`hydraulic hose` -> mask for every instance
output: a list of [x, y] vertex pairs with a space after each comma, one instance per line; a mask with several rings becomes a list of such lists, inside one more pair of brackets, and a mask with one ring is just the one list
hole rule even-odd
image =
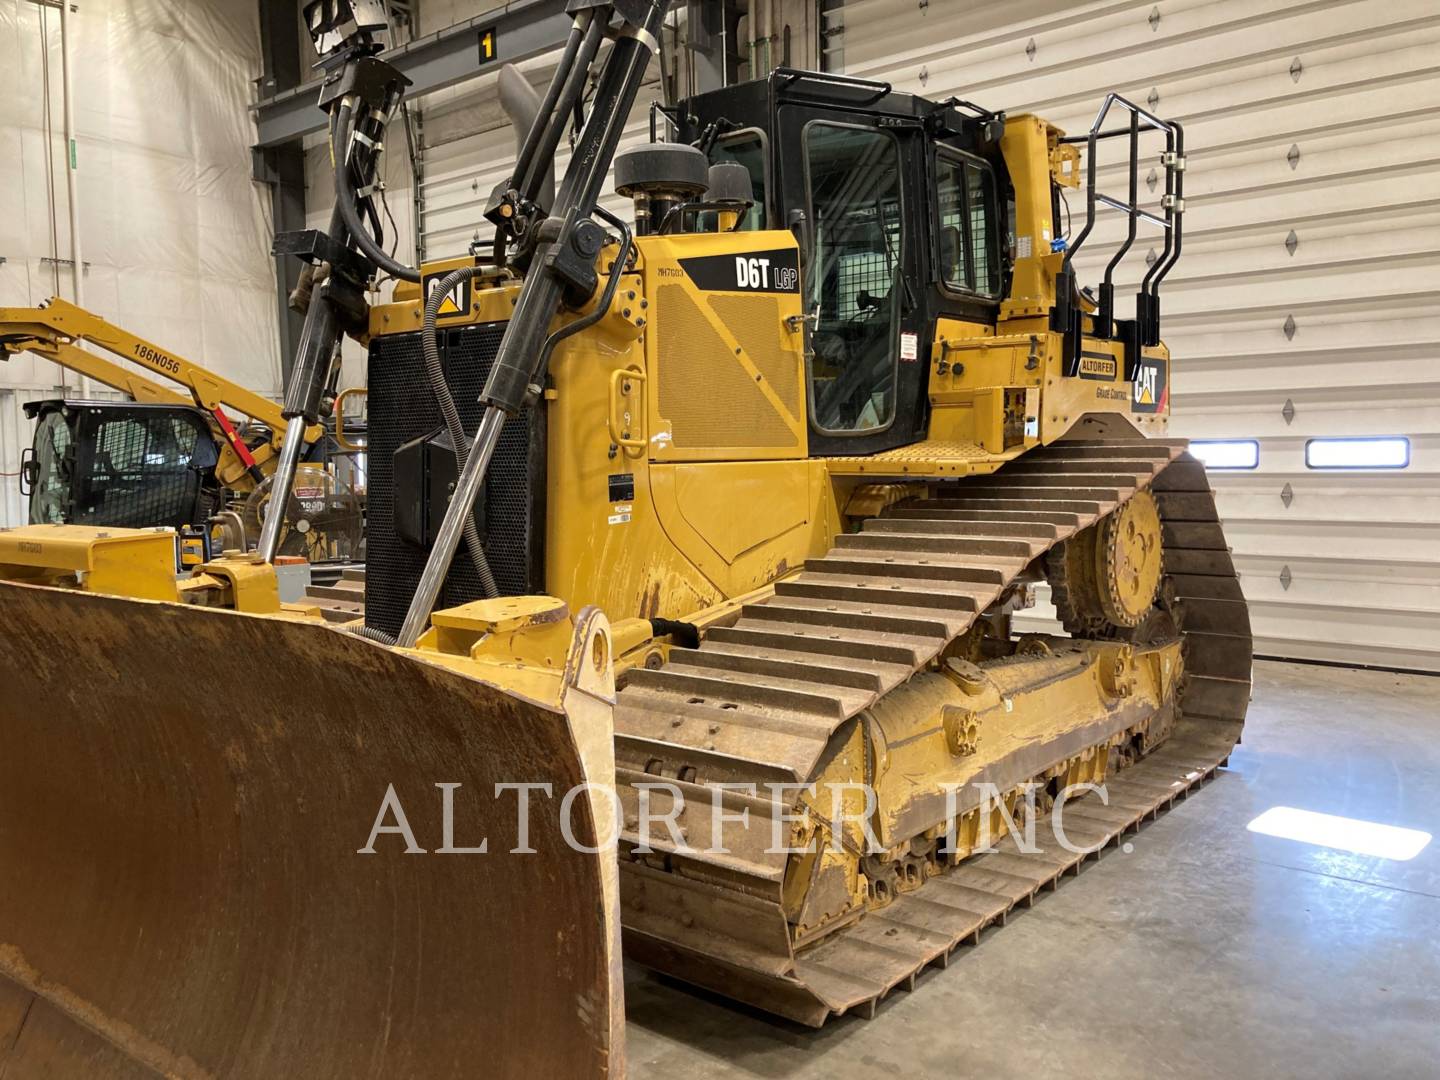
[[390, 646], [398, 645], [396, 637], [382, 630], [362, 625], [354, 629], [354, 633], [358, 636]]
[[[457, 474], [464, 471], [469, 449], [469, 442], [453, 397], [446, 382], [437, 340], [437, 325], [438, 309], [445, 296], [463, 281], [476, 276], [483, 270], [479, 265], [457, 268], [441, 280], [426, 302], [422, 327], [422, 348], [426, 375], [452, 443], [457, 464]], [[467, 514], [464, 520], [463, 536], [487, 599], [499, 596], [499, 590], [488, 562], [473, 514]]]
[[353, 108], [348, 100], [341, 103], [331, 137], [331, 149], [334, 168], [336, 205], [342, 216], [353, 243], [383, 272], [397, 279], [418, 283], [422, 278], [418, 270], [399, 263], [379, 246], [367, 231], [361, 218], [356, 202], [356, 193], [352, 187], [348, 159], [344, 151], [349, 138]]

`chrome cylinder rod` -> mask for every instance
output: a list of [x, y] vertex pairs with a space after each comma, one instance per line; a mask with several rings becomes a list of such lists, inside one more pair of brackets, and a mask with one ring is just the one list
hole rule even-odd
[[267, 505], [257, 546], [258, 553], [264, 562], [273, 562], [279, 546], [281, 530], [283, 526], [301, 453], [304, 448], [307, 423], [303, 414], [288, 419], [285, 437], [276, 470], [272, 477], [270, 498]]
[[490, 405], [483, 414], [464, 467], [423, 571], [397, 639], [398, 646], [413, 648], [426, 627], [459, 543], [465, 521], [472, 512], [505, 420], [505, 410]]

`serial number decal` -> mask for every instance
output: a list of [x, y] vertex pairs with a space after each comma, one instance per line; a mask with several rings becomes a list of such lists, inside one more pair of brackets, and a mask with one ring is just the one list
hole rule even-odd
[[146, 363], [174, 374], [179, 374], [181, 370], [181, 365], [178, 360], [142, 343], [137, 343], [134, 347], [135, 356]]
[[[635, 500], [635, 477], [631, 472], [624, 474], [612, 474], [608, 476], [608, 494], [610, 503], [621, 503]], [[631, 508], [616, 506], [616, 512], [622, 512]]]

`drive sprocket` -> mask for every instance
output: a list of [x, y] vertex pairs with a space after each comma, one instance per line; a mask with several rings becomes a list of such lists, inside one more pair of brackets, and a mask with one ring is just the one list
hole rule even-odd
[[1137, 627], [1152, 608], [1163, 572], [1160, 521], [1154, 496], [1143, 490], [1098, 524], [1081, 531], [1051, 550], [1046, 559], [1046, 571], [1058, 617], [1069, 634], [1086, 637], [1114, 635], [1115, 630]]

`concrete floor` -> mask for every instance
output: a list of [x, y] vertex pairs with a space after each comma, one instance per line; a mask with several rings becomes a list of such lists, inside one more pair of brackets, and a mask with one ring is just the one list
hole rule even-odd
[[638, 969], [627, 969], [628, 1049], [631, 1077], [873, 1078], [877, 1076], [1094, 1077], [1435, 1077], [1440, 1074], [1440, 838], [1407, 863], [1370, 858], [1246, 832], [1246, 823], [1273, 805], [1291, 806], [1440, 833], [1440, 678], [1261, 662], [1245, 737], [1227, 772], [1134, 837], [1132, 853], [1113, 850], [969, 951], [958, 952], [948, 970], [929, 970], [912, 993], [896, 992], [870, 1021], [844, 1016], [818, 1032], [785, 1023]]

